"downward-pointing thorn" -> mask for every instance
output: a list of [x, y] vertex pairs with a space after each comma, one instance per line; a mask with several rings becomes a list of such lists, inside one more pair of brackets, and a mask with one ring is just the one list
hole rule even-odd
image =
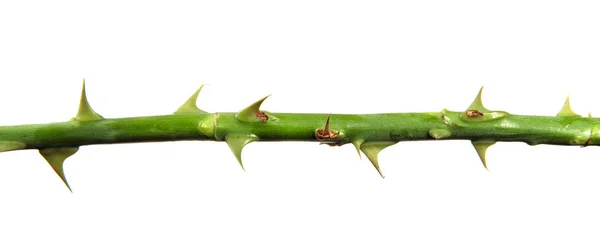
[[259, 139], [256, 135], [251, 134], [249, 135], [244, 135], [230, 134], [225, 137], [226, 144], [227, 143], [243, 170], [245, 171], [245, 169], [242, 162], [242, 153], [243, 149], [246, 145]]
[[382, 178], [386, 178], [385, 177], [381, 171], [379, 166], [378, 159], [378, 155], [380, 151], [392, 145], [396, 144], [396, 142], [383, 141], [381, 142], [365, 142], [361, 144], [360, 148], [370, 161], [376, 169]]
[[360, 148], [361, 146], [364, 142], [364, 140], [360, 139], [355, 139], [357, 140], [353, 140], [352, 143], [354, 146], [358, 154], [360, 159], [362, 160], [362, 157]]
[[481, 160], [484, 167], [489, 171], [487, 164], [486, 157], [486, 152], [489, 147], [496, 143], [496, 141], [472, 141], [472, 145], [473, 145]]
[[39, 153], [44, 157], [53, 169], [59, 176], [70, 191], [72, 191], [68, 183], [64, 173], [63, 165], [66, 159], [78, 151], [78, 147], [72, 147], [70, 148], [53, 148], [39, 149]]

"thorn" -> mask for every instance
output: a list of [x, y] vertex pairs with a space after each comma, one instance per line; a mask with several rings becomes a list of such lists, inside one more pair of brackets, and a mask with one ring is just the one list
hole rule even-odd
[[576, 114], [572, 109], [570, 103], [570, 95], [568, 95], [564, 104], [562, 108], [557, 115], [558, 116], [565, 116], [580, 117], [580, 115]]
[[396, 144], [396, 142], [383, 141], [381, 142], [365, 142], [361, 144], [360, 148], [362, 151], [367, 157], [376, 169], [382, 178], [385, 178], [380, 169], [378, 161], [378, 156], [379, 152], [385, 148], [390, 146]]
[[26, 144], [20, 142], [14, 141], [0, 141], [0, 152], [3, 152], [17, 150], [24, 149], [26, 146]]
[[482, 92], [484, 87], [481, 87], [478, 93], [478, 94], [468, 109], [469, 110], [476, 110], [479, 112], [489, 112], [489, 110], [484, 107], [482, 103]]
[[327, 121], [326, 119], [326, 123], [324, 129], [323, 133], [324, 132], [327, 133], [331, 133], [330, 128], [330, 124], [331, 112], [328, 116]]
[[268, 95], [259, 100], [242, 110], [238, 113], [235, 116], [235, 118], [243, 122], [267, 122], [269, 118], [263, 111], [260, 111], [260, 107], [265, 99], [266, 99], [271, 95]]
[[315, 137], [319, 140], [323, 140], [334, 139], [338, 137], [340, 133], [338, 132], [331, 131], [330, 126], [330, 121], [331, 115], [330, 113], [326, 121], [326, 123], [324, 129], [317, 129], [315, 133]]
[[69, 191], [73, 192], [72, 191], [68, 183], [64, 174], [63, 165], [66, 159], [77, 152], [79, 148], [77, 147], [70, 148], [53, 148], [39, 149], [39, 153], [44, 157], [53, 169], [59, 176], [65, 184], [69, 190]]
[[352, 142], [352, 143], [354, 146], [358, 154], [360, 159], [362, 160], [362, 157], [360, 148], [361, 146], [364, 142], [365, 141], [361, 139], [357, 139], [353, 141]]
[[246, 145], [259, 139], [257, 136], [252, 134], [248, 135], [240, 135], [230, 134], [225, 137], [225, 140], [238, 161], [243, 170], [245, 171], [245, 169], [242, 162], [242, 156], [241, 156], [243, 149]]
[[482, 162], [484, 167], [489, 171], [486, 160], [486, 150], [492, 145], [496, 143], [496, 141], [472, 141], [472, 144], [477, 152]]
[[199, 95], [200, 92], [204, 86], [205, 85], [201, 85], [184, 103], [175, 113], [197, 113], [202, 114], [207, 112], [202, 110], [197, 107], [197, 99]]
[[85, 79], [83, 79], [83, 83], [80, 101], [80, 103], [77, 115], [76, 114], [75, 120], [80, 121], [84, 121], [82, 122], [89, 121], [101, 120], [104, 119], [104, 118], [93, 110], [90, 105], [87, 99], [85, 87]]

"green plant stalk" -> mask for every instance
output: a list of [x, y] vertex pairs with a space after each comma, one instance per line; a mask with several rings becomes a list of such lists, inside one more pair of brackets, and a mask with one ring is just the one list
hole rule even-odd
[[[596, 118], [574, 117], [553, 117], [510, 115], [501, 120], [476, 123], [465, 123], [461, 126], [449, 126], [440, 122], [442, 112], [431, 112], [427, 113], [400, 113], [353, 115], [331, 114], [332, 129], [343, 133], [344, 137], [325, 140], [315, 139], [315, 131], [323, 128], [329, 114], [310, 114], [272, 113], [280, 120], [263, 124], [241, 122], [234, 118], [235, 113], [173, 115], [108, 119], [81, 123], [74, 121], [56, 123], [12, 126], [0, 126], [0, 141], [8, 141], [24, 143], [23, 149], [37, 149], [63, 147], [76, 147], [84, 145], [195, 140], [204, 140], [223, 141], [228, 134], [254, 134], [262, 141], [304, 141], [328, 143], [334, 145], [343, 145], [358, 139], [369, 141], [387, 141], [398, 142], [403, 141], [436, 140], [434, 136], [430, 135], [430, 130], [447, 130], [451, 136], [436, 139], [455, 140], [473, 140], [518, 141], [530, 144], [584, 145], [594, 127], [600, 127], [600, 120]], [[213, 121], [215, 115], [219, 115], [213, 129], [203, 132], [199, 127], [203, 121]], [[599, 145], [600, 135], [594, 133], [588, 145]], [[447, 111], [446, 116], [457, 117], [462, 113]]]
[[77, 116], [69, 121], [57, 123], [4, 126], [0, 127], [0, 151], [8, 151], [26, 149], [39, 149], [41, 153], [68, 186], [62, 167], [65, 159], [74, 154], [80, 146], [100, 144], [197, 140], [226, 141], [242, 167], [241, 153], [244, 146], [255, 141], [300, 141], [317, 142], [332, 145], [353, 144], [359, 153], [363, 152], [382, 176], [377, 159], [378, 153], [386, 147], [402, 141], [447, 140], [471, 140], [486, 169], [485, 153], [487, 148], [497, 142], [523, 142], [533, 145], [541, 144], [586, 146], [593, 145], [600, 145], [600, 118], [582, 117], [572, 112], [568, 99], [557, 116], [539, 116], [515, 115], [502, 111], [491, 111], [482, 106], [481, 99], [481, 90], [469, 108], [464, 111], [448, 111], [416, 113], [346, 114], [269, 113], [259, 109], [266, 97], [239, 112], [208, 113], [199, 109], [195, 104], [201, 87], [172, 115], [106, 119], [93, 111], [86, 98], [84, 86]]

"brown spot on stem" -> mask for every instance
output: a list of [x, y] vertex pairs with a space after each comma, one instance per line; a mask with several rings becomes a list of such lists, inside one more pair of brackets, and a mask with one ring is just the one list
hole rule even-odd
[[334, 139], [339, 136], [339, 132], [335, 132], [330, 130], [330, 120], [331, 114], [330, 114], [327, 119], [326, 124], [324, 129], [317, 129], [315, 133], [316, 138], [319, 140], [323, 140]]
[[466, 116], [470, 118], [475, 117], [479, 117], [483, 116], [483, 113], [479, 112], [481, 111], [475, 110], [467, 110], [466, 112]]
[[259, 120], [260, 119], [261, 122], [267, 122], [269, 118], [268, 117], [265, 113], [266, 112], [260, 111], [259, 110], [256, 114], [256, 116]]

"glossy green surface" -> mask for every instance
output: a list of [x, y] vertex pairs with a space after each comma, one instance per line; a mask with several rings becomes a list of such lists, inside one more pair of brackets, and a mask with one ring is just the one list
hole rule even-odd
[[355, 140], [374, 141], [391, 141], [444, 140], [453, 139], [499, 141], [519, 141], [531, 144], [580, 145], [600, 145], [600, 119], [574, 116], [560, 116], [559, 117], [508, 115], [496, 119], [482, 120], [463, 119], [464, 112], [443, 111], [426, 113], [399, 113], [352, 115], [331, 114], [331, 130], [340, 134], [337, 138], [326, 140], [316, 140], [315, 131], [323, 128], [329, 114], [268, 113], [277, 118], [271, 118], [266, 122], [243, 122], [235, 118], [235, 113], [199, 114], [180, 114], [160, 116], [107, 119], [83, 122], [73, 120], [59, 123], [10, 126], [0, 127], [0, 142], [9, 143], [23, 143], [25, 147], [17, 149], [35, 149], [57, 147], [75, 147], [83, 145], [190, 140], [209, 140], [224, 141], [227, 135], [255, 135], [259, 141], [303, 141], [322, 142], [332, 144], [347, 144]]
[[130, 118], [108, 119], [85, 122], [70, 121], [57, 123], [11, 126], [6, 126], [0, 127], [0, 140], [13, 140], [26, 144], [25, 149], [34, 149], [56, 147], [75, 147], [84, 145], [141, 142], [166, 141], [189, 140], [208, 140], [213, 139], [212, 136], [206, 136], [199, 131], [198, 124], [202, 115], [170, 115], [166, 116], [140, 117]]

